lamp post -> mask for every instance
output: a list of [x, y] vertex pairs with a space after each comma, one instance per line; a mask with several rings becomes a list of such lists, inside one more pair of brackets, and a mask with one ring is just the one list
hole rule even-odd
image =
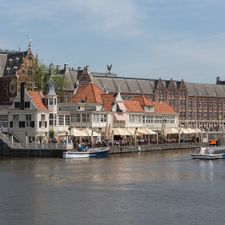
[[134, 141], [135, 147], [137, 145], [136, 138], [138, 128], [136, 126], [134, 133]]
[[93, 149], [93, 129], [91, 132], [91, 146]]
[[68, 141], [68, 132], [66, 132], [66, 150], [68, 146], [67, 147]]
[[114, 146], [114, 130], [112, 130], [112, 146]]

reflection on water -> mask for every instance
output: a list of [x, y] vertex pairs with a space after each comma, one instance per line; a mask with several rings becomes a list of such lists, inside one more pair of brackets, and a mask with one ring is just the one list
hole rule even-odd
[[[0, 191], [1, 195], [0, 208], [0, 224], [8, 225], [19, 224], [29, 225], [46, 224], [62, 225], [67, 224], [114, 224], [196, 224], [215, 224], [214, 216], [217, 220], [217, 224], [223, 224], [222, 211], [225, 199], [224, 183], [225, 179], [225, 160], [208, 161], [200, 160], [192, 160], [190, 156], [191, 150], [171, 151], [131, 154], [112, 155], [108, 158], [100, 159], [71, 160], [57, 159], [0, 159], [0, 176], [1, 180]], [[206, 213], [210, 210], [210, 216]], [[220, 192], [220, 198], [217, 197]]]

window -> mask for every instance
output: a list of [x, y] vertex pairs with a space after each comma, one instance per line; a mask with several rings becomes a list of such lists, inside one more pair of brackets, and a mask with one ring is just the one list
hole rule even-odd
[[41, 114], [41, 121], [44, 121], [45, 119], [45, 114]]
[[134, 115], [130, 115], [129, 118], [130, 123], [134, 123], [135, 121], [135, 116]]
[[35, 122], [33, 121], [30, 122], [30, 127], [34, 128], [35, 126]]
[[49, 98], [49, 105], [53, 105], [53, 98]]
[[25, 102], [25, 108], [30, 108], [30, 102]]
[[20, 108], [20, 102], [15, 102], [15, 108]]
[[54, 124], [56, 127], [57, 123], [57, 114], [55, 112], [54, 116], [55, 114], [54, 119]]
[[13, 128], [13, 121], [10, 121], [10, 128]]
[[130, 115], [129, 118], [130, 123], [141, 123], [142, 122], [142, 118], [144, 118], [140, 115]]
[[54, 98], [54, 105], [58, 104], [57, 103], [56, 98]]
[[143, 123], [154, 123], [154, 117], [152, 116], [144, 116], [143, 119]]
[[70, 115], [65, 115], [65, 125], [70, 125]]
[[13, 120], [15, 128], [16, 127], [18, 127], [19, 121], [19, 115], [13, 115]]
[[28, 75], [31, 76], [32, 76], [33, 72], [32, 68], [28, 68]]
[[64, 125], [64, 115], [59, 115], [58, 118], [58, 124], [60, 125]]
[[51, 114], [53, 113], [49, 114], [49, 125], [52, 126], [53, 126], [53, 114]]
[[96, 122], [106, 122], [107, 121], [107, 117], [106, 114], [93, 114], [93, 121]]
[[88, 114], [82, 114], [82, 122], [90, 122], [90, 115]]
[[19, 128], [25, 128], [25, 121], [19, 121]]
[[31, 114], [26, 114], [25, 119], [26, 117], [26, 127], [30, 127], [31, 123]]
[[75, 122], [81, 122], [81, 115], [79, 114], [75, 114]]

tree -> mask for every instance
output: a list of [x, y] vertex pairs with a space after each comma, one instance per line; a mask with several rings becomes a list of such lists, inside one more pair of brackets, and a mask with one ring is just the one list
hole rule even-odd
[[49, 139], [53, 140], [55, 137], [55, 132], [52, 130], [50, 130], [49, 133]]
[[59, 97], [60, 96], [62, 95], [63, 77], [60, 73], [60, 72], [57, 68], [53, 63], [52, 63], [48, 66], [44, 64], [39, 64], [37, 68], [36, 72], [33, 78], [33, 82], [35, 82], [38, 90], [42, 90], [43, 92], [43, 94], [47, 94], [48, 90], [48, 83], [51, 77], [53, 79], [56, 93]]

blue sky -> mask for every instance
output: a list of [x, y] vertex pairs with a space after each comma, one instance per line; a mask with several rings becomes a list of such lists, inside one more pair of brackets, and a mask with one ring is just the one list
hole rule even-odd
[[42, 0], [36, 1], [28, 0], [0, 0], [1, 5], [0, 24], [0, 49], [26, 49], [31, 35], [32, 39], [33, 52], [38, 54], [42, 62], [46, 64], [53, 63], [62, 65], [67, 62], [70, 67], [75, 67], [89, 65], [92, 71], [105, 72], [107, 64], [113, 64], [112, 72], [125, 76], [152, 78], [172, 79], [193, 82], [215, 83], [217, 75], [225, 80], [225, 0], [112, 0]]

